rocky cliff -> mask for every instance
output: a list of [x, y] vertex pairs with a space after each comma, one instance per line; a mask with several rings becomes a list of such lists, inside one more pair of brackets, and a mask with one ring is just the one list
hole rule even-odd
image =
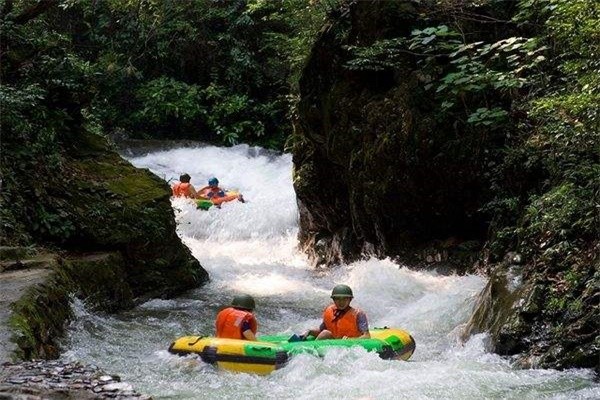
[[[20, 141], [5, 141], [3, 149], [3, 243], [47, 249], [42, 252], [51, 254], [52, 262], [34, 269], [44, 272], [44, 281], [39, 285], [27, 285], [13, 300], [11, 321], [18, 346], [17, 352], [22, 358], [57, 357], [58, 351], [56, 340], [62, 333], [65, 321], [71, 316], [69, 304], [71, 294], [83, 298], [91, 308], [111, 312], [132, 307], [138, 301], [152, 297], [168, 297], [198, 286], [208, 279], [208, 274], [177, 237], [174, 215], [170, 202], [170, 189], [165, 182], [147, 170], [137, 169], [111, 149], [103, 137], [78, 130], [78, 135], [63, 143], [59, 151], [46, 159], [34, 160], [19, 156], [22, 148]], [[1, 258], [8, 271], [28, 268], [29, 257], [17, 255]], [[12, 156], [13, 163], [5, 162]]]
[[346, 64], [351, 58], [346, 46], [369, 46], [378, 40], [409, 35], [412, 30], [432, 22], [419, 17], [423, 11], [412, 2], [356, 2], [339, 18], [327, 25], [313, 48], [300, 83], [301, 94], [294, 161], [296, 169], [295, 184], [300, 209], [301, 243], [317, 264], [329, 264], [344, 260], [351, 260], [365, 253], [380, 255], [407, 255], [408, 250], [431, 242], [456, 248], [459, 244], [483, 238], [486, 222], [478, 212], [486, 193], [486, 179], [483, 166], [491, 160], [487, 150], [497, 140], [497, 136], [436, 115], [436, 94], [424, 90], [424, 77], [419, 68], [418, 59], [408, 52], [399, 56], [396, 68], [377, 71], [358, 71], [347, 68]]

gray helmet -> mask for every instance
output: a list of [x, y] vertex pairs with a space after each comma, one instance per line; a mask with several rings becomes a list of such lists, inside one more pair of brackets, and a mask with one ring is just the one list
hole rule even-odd
[[352, 289], [348, 286], [343, 284], [339, 284], [334, 287], [332, 291], [331, 298], [353, 298], [353, 294]]
[[180, 182], [187, 183], [189, 183], [191, 179], [190, 175], [186, 173], [180, 175]]
[[233, 299], [231, 306], [234, 307], [247, 310], [254, 310], [255, 308], [255, 301], [252, 296], [246, 294], [242, 294], [240, 295], [236, 295]]

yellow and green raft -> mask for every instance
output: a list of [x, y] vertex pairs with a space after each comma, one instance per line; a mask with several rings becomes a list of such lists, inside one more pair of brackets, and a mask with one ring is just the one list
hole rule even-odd
[[371, 339], [341, 339], [319, 340], [291, 341], [289, 336], [276, 335], [272, 336], [261, 336], [255, 341], [198, 336], [188, 336], [179, 338], [169, 346], [169, 352], [178, 355], [198, 354], [203, 361], [221, 368], [232, 371], [260, 374], [267, 374], [286, 365], [292, 355], [306, 353], [322, 356], [331, 347], [349, 347], [360, 346], [369, 351], [377, 352], [382, 359], [407, 360], [412, 356], [415, 349], [415, 342], [411, 335], [404, 330], [391, 328], [376, 328], [370, 331]]

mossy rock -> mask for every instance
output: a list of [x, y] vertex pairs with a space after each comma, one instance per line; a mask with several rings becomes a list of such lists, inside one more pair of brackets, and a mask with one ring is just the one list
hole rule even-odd
[[22, 359], [41, 358], [56, 358], [59, 354], [59, 347], [56, 342], [63, 334], [66, 323], [73, 317], [71, 307], [72, 296], [82, 299], [87, 308], [94, 311], [113, 312], [133, 307], [133, 291], [127, 279], [125, 261], [119, 252], [79, 255], [71, 255], [67, 258], [59, 258], [57, 263], [53, 265], [53, 272], [44, 283], [28, 288], [20, 299], [13, 304], [9, 323], [15, 334], [15, 341], [18, 347], [17, 356]]

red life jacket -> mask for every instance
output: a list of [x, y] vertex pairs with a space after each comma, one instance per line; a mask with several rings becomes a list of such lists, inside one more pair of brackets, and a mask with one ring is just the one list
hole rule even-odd
[[251, 312], [237, 309], [232, 307], [228, 307], [217, 314], [216, 325], [216, 336], [221, 338], [244, 339], [242, 332], [242, 328], [243, 322], [248, 322], [250, 326], [250, 329], [255, 335], [257, 331], [257, 322], [254, 316]]
[[190, 194], [190, 188], [191, 184], [189, 182], [185, 183], [181, 182], [176, 184], [172, 187], [172, 190], [173, 196], [178, 197], [191, 197]]
[[336, 318], [337, 307], [333, 304], [324, 309], [323, 318], [326, 329], [330, 331], [335, 339], [346, 336], [350, 338], [361, 336], [363, 333], [358, 330], [358, 318], [359, 310], [349, 306], [342, 314]]

